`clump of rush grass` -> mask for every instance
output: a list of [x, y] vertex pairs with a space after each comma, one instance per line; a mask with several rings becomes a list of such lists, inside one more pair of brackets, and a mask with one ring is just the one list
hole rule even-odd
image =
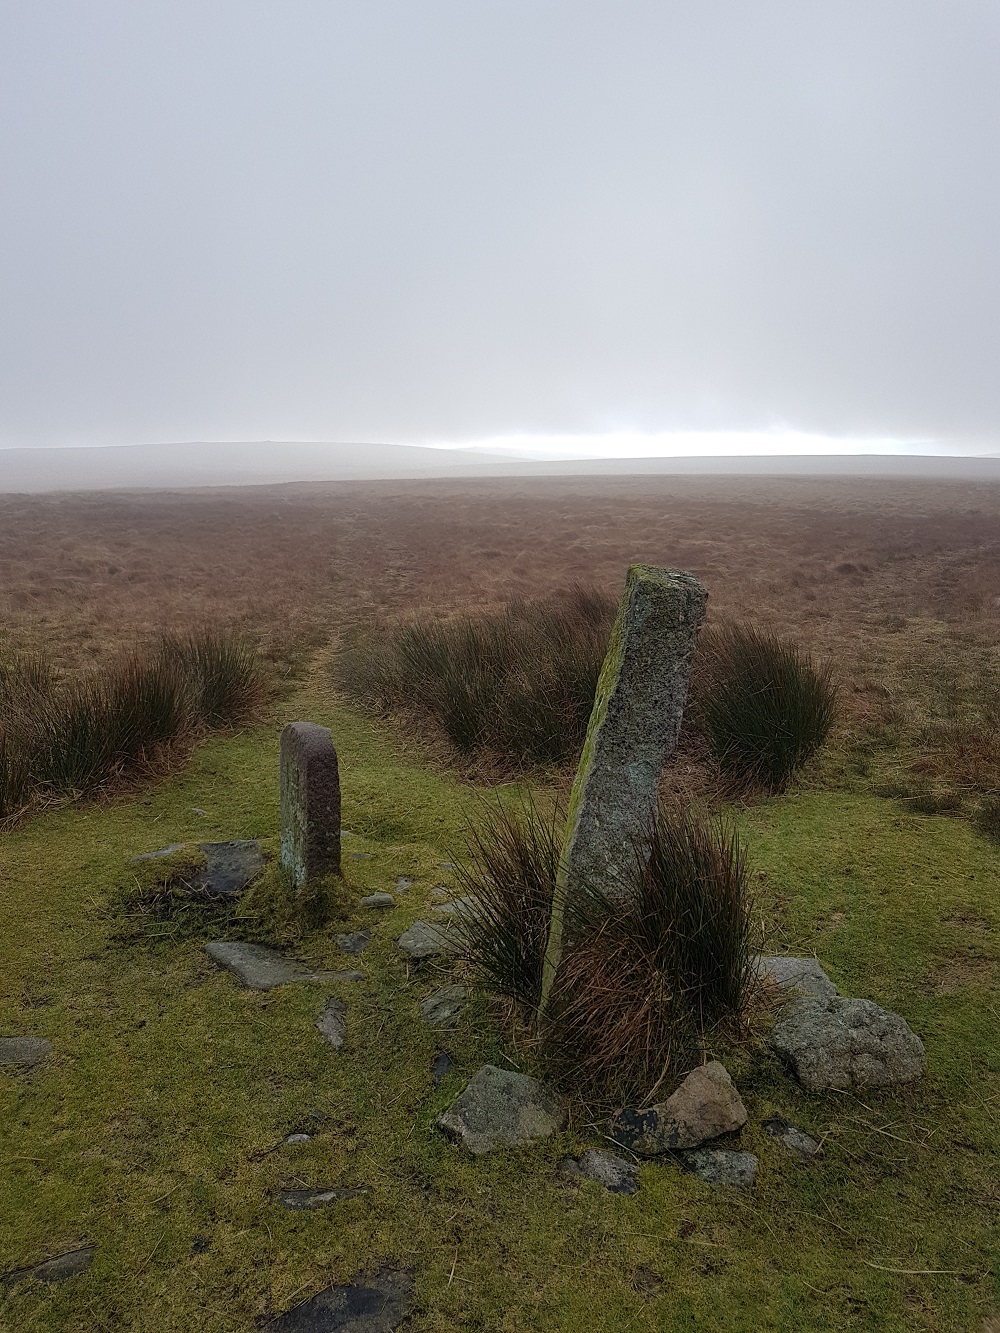
[[[694, 1060], [712, 1032], [737, 1031], [751, 996], [751, 907], [745, 854], [735, 834], [724, 826], [664, 802], [647, 836], [636, 842], [633, 860], [616, 886], [577, 886], [567, 901], [564, 950], [539, 1037], [542, 1057], [550, 1075], [596, 1104], [639, 1100], [650, 1095], [670, 1072]], [[530, 804], [519, 812], [491, 810], [475, 832], [469, 862], [458, 870], [461, 886], [475, 901], [464, 920], [464, 954], [489, 990], [513, 1000], [530, 1021], [539, 1000], [543, 960], [560, 857], [561, 822], [545, 819]]]
[[693, 726], [704, 733], [725, 775], [739, 785], [780, 793], [787, 785], [794, 773], [814, 755], [829, 733], [835, 717], [836, 692], [829, 666], [818, 663], [796, 646], [751, 625], [736, 624], [704, 631], [699, 641], [693, 685]]
[[185, 743], [200, 731], [245, 719], [264, 697], [263, 675], [254, 649], [237, 636], [218, 631], [180, 638], [165, 636], [96, 671], [59, 681], [41, 658], [8, 658], [0, 668], [0, 819], [9, 821], [39, 796], [73, 797], [92, 793], [116, 779], [149, 769], [167, 750]]
[[530, 1013], [539, 1001], [544, 956], [560, 857], [563, 818], [558, 809], [547, 819], [529, 799], [520, 809], [511, 809], [499, 803], [488, 807], [469, 833], [469, 860], [456, 860], [455, 879], [462, 892], [472, 901], [472, 910], [463, 915], [463, 952], [489, 990], [512, 999]]
[[357, 640], [342, 653], [336, 667], [337, 683], [348, 693], [378, 709], [397, 709], [432, 716], [454, 748], [465, 758], [489, 755], [512, 767], [563, 762], [577, 754], [585, 735], [616, 607], [614, 600], [594, 589], [576, 585], [564, 596], [544, 600], [512, 602], [496, 612], [441, 621], [420, 618]]

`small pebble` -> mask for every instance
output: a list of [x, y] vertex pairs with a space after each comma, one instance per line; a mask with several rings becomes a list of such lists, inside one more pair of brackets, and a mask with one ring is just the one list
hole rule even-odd
[[370, 908], [387, 909], [395, 906], [395, 899], [390, 893], [384, 892], [376, 892], [361, 899], [362, 906]]
[[434, 1087], [438, 1087], [445, 1078], [449, 1075], [453, 1068], [453, 1061], [446, 1051], [437, 1051], [433, 1059], [431, 1069]]
[[353, 955], [357, 955], [361, 953], [371, 940], [371, 931], [359, 931], [343, 934], [338, 934], [337, 939], [338, 946], [343, 952]]
[[286, 1146], [311, 1142], [312, 1136], [306, 1133], [294, 1133], [287, 1136], [282, 1143]]
[[412, 880], [404, 876], [399, 876], [396, 881], [395, 889], [396, 893], [403, 893], [411, 886]]

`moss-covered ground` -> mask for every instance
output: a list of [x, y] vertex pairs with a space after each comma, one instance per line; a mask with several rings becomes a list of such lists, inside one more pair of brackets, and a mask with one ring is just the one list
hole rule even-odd
[[[806, 1095], [764, 1052], [727, 1058], [751, 1113], [740, 1144], [761, 1156], [759, 1183], [745, 1195], [712, 1188], [668, 1165], [644, 1165], [636, 1197], [561, 1182], [555, 1167], [565, 1153], [601, 1143], [601, 1131], [577, 1111], [565, 1135], [534, 1148], [473, 1161], [439, 1135], [434, 1119], [482, 1062], [531, 1061], [502, 1035], [485, 998], [474, 1002], [456, 1033], [439, 1036], [421, 1024], [417, 1001], [445, 978], [430, 965], [408, 969], [393, 940], [445, 884], [473, 791], [427, 766], [396, 737], [326, 698], [304, 694], [281, 705], [265, 728], [204, 742], [180, 774], [137, 796], [48, 811], [3, 836], [0, 845], [0, 1034], [49, 1037], [55, 1053], [33, 1073], [0, 1072], [0, 1271], [22, 1268], [87, 1242], [97, 1245], [90, 1269], [58, 1287], [28, 1281], [0, 1291], [0, 1328], [19, 1332], [249, 1330], [322, 1288], [389, 1260], [415, 1271], [414, 1333], [444, 1330], [889, 1330], [989, 1328], [1000, 1304], [993, 1277], [1000, 1206], [1000, 1040], [995, 987], [1000, 919], [1000, 850], [959, 819], [914, 816], [889, 799], [805, 789], [744, 812], [740, 819], [755, 869], [761, 921], [774, 948], [816, 953], [844, 992], [865, 995], [902, 1013], [927, 1043], [928, 1075], [911, 1093]], [[332, 727], [341, 753], [346, 867], [355, 895], [412, 879], [397, 908], [371, 921], [358, 906], [348, 924], [375, 926], [363, 963], [369, 979], [332, 988], [348, 1003], [348, 1042], [336, 1053], [313, 1027], [332, 987], [309, 983], [262, 993], [242, 989], [204, 955], [206, 933], [162, 922], [129, 932], [111, 907], [129, 857], [173, 842], [276, 836], [276, 737], [283, 721], [303, 715]], [[274, 1200], [281, 1187], [367, 1184], [370, 1192], [312, 1213], [285, 1212]], [[823, 1156], [807, 1166], [792, 1161], [761, 1126], [778, 1112], [823, 1141]], [[297, 951], [316, 965], [348, 967], [330, 930], [305, 935]], [[452, 1054], [455, 1069], [435, 1090], [430, 1064], [439, 1043]], [[311, 1143], [283, 1147], [286, 1134], [311, 1132]]]

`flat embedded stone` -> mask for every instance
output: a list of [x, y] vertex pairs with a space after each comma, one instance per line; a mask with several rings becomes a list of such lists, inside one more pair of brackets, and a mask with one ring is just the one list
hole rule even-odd
[[342, 1000], [331, 998], [321, 1014], [317, 1019], [315, 1025], [331, 1046], [338, 1050], [343, 1046], [346, 1035], [346, 1006]]
[[468, 988], [459, 984], [451, 984], [440, 988], [420, 1002], [420, 1010], [425, 1021], [433, 1026], [444, 1028], [455, 1026], [468, 996]]
[[265, 1326], [269, 1333], [395, 1333], [409, 1314], [413, 1285], [411, 1273], [384, 1266], [373, 1277], [329, 1288], [274, 1319]]
[[768, 1036], [768, 1044], [793, 1070], [800, 1082], [810, 1090], [865, 1088], [911, 1083], [922, 1075], [925, 1062], [924, 1045], [901, 1017], [865, 1000], [839, 997], [828, 1000], [800, 998], [785, 1008]]
[[379, 909], [388, 909], [393, 908], [396, 904], [395, 899], [392, 894], [385, 892], [377, 892], [361, 898], [361, 905], [365, 907]]
[[437, 1051], [432, 1059], [431, 1070], [433, 1085], [436, 1089], [451, 1072], [454, 1066], [452, 1059], [446, 1051]]
[[235, 973], [249, 989], [268, 990], [278, 986], [299, 982], [316, 981], [329, 981], [334, 974], [307, 972], [298, 961], [263, 946], [242, 942], [212, 941], [205, 946], [209, 957], [220, 966]]
[[397, 939], [398, 946], [410, 959], [417, 961], [436, 956], [452, 956], [458, 952], [459, 944], [453, 920], [440, 923], [432, 923], [421, 920], [416, 921]]
[[438, 1121], [439, 1126], [474, 1155], [481, 1155], [501, 1147], [527, 1144], [560, 1131], [566, 1125], [566, 1109], [553, 1093], [537, 1080], [514, 1071], [487, 1065], [479, 1070], [467, 1086]]
[[746, 1189], [753, 1185], [758, 1172], [758, 1158], [751, 1153], [714, 1149], [696, 1149], [682, 1153], [680, 1160], [684, 1170], [694, 1174], [707, 1183], [714, 1185], [723, 1185], [738, 1189]]
[[4, 1273], [0, 1280], [3, 1284], [11, 1286], [26, 1279], [31, 1279], [48, 1284], [60, 1283], [84, 1271], [90, 1265], [96, 1248], [93, 1244], [60, 1254], [35, 1266]]
[[589, 1149], [583, 1153], [579, 1159], [567, 1158], [560, 1165], [560, 1174], [571, 1179], [587, 1179], [595, 1182], [612, 1192], [632, 1195], [639, 1190], [638, 1166], [617, 1154], [598, 1149]]
[[52, 1052], [52, 1044], [47, 1040], [39, 1038], [23, 1037], [0, 1037], [0, 1065], [30, 1067], [37, 1065], [46, 1059]]
[[298, 1132], [287, 1135], [283, 1142], [283, 1146], [292, 1146], [311, 1142], [313, 1136], [306, 1133]]
[[371, 1192], [370, 1187], [362, 1186], [360, 1187], [333, 1187], [289, 1190], [283, 1191], [278, 1195], [278, 1200], [282, 1207], [292, 1211], [304, 1211], [325, 1207], [341, 1201]]
[[838, 995], [838, 990], [815, 958], [757, 955], [753, 963], [760, 978], [767, 981], [785, 991], [820, 1000], [832, 999]]
[[338, 947], [341, 951], [353, 956], [357, 956], [367, 947], [371, 939], [371, 931], [357, 931], [337, 935], [337, 941]]
[[442, 903], [432, 909], [437, 914], [444, 916], [470, 917], [474, 915], [480, 903], [480, 899], [473, 895], [466, 895]]
[[653, 1156], [695, 1147], [720, 1135], [737, 1131], [747, 1120], [746, 1109], [728, 1073], [720, 1062], [712, 1061], [688, 1074], [674, 1093], [665, 1102], [643, 1110], [629, 1108], [619, 1113], [610, 1126], [615, 1141], [642, 1156]]
[[207, 863], [205, 869], [195, 878], [194, 887], [202, 887], [211, 897], [230, 897], [240, 895], [260, 874], [263, 867], [263, 859], [259, 842], [255, 840], [237, 840], [227, 842], [198, 844], [200, 850], [205, 854]]
[[782, 1144], [791, 1155], [803, 1161], [809, 1160], [820, 1153], [820, 1145], [814, 1138], [785, 1119], [778, 1117], [772, 1117], [765, 1121], [763, 1127], [766, 1133]]

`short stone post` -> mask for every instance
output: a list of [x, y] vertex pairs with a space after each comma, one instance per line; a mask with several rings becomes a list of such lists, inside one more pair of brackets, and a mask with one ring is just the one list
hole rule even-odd
[[283, 729], [280, 740], [280, 808], [281, 818], [280, 863], [290, 876], [295, 894], [315, 919], [323, 916], [330, 878], [341, 873], [341, 800], [337, 754], [328, 729], [307, 722], [293, 722]]
[[663, 767], [676, 745], [686, 698], [695, 638], [705, 613], [707, 593], [698, 581], [687, 573], [637, 564], [630, 568], [599, 681], [584, 747], [571, 795], [543, 972], [540, 1012], [542, 1016], [562, 954], [565, 904], [575, 885], [594, 884], [612, 895], [622, 892], [623, 875], [632, 865], [635, 843], [652, 825]]

